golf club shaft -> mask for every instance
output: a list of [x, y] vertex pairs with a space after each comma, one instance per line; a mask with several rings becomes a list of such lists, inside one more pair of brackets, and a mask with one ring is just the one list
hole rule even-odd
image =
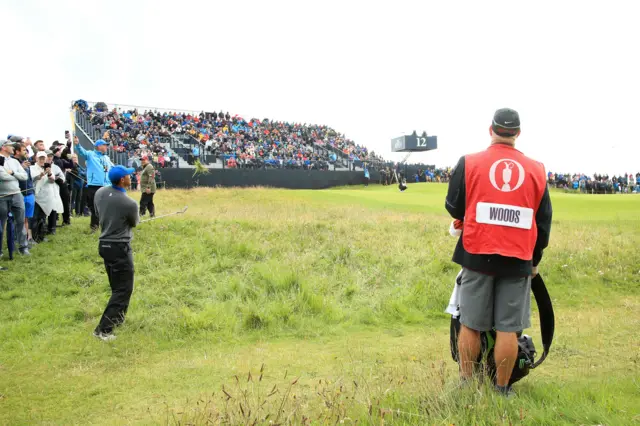
[[166, 217], [179, 214], [183, 214], [187, 209], [187, 207], [186, 206], [183, 210], [176, 212], [163, 215], [140, 221], [140, 223], [144, 223], [155, 220], [157, 219]]

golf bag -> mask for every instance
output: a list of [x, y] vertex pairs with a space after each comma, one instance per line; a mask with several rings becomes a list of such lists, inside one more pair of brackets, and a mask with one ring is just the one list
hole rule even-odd
[[401, 192], [404, 192], [407, 188], [406, 180], [404, 176], [400, 175], [400, 179], [398, 176], [395, 169], [393, 171], [395, 178], [398, 183], [398, 187]]
[[[553, 339], [555, 318], [551, 300], [542, 277], [539, 274], [531, 280], [531, 289], [536, 301], [539, 312], [543, 351], [541, 357], [536, 362], [535, 357], [537, 353], [532, 338], [521, 331], [517, 333], [518, 339], [518, 355], [509, 382], [510, 386], [529, 374], [530, 370], [537, 368], [547, 356]], [[487, 332], [481, 332], [481, 352], [476, 365], [476, 371], [482, 371], [483, 367], [487, 374], [495, 384], [496, 370], [495, 360], [493, 355], [496, 337], [495, 329]], [[460, 329], [460, 323], [457, 315], [452, 315], [450, 327], [450, 342], [451, 354], [454, 361], [459, 363], [458, 336]], [[460, 275], [457, 276], [456, 285], [460, 285]]]

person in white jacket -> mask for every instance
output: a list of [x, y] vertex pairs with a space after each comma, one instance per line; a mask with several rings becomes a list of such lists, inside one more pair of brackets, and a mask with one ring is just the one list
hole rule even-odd
[[36, 164], [31, 166], [30, 170], [34, 185], [36, 204], [33, 221], [34, 225], [32, 228], [33, 238], [38, 242], [43, 240], [47, 217], [54, 211], [63, 211], [63, 205], [59, 193], [59, 188], [55, 181], [56, 177], [53, 171], [52, 164], [46, 163], [47, 155], [43, 150], [36, 154]]
[[8, 217], [9, 211], [13, 216], [15, 224], [21, 224], [15, 227], [19, 248], [19, 252], [24, 255], [30, 255], [28, 248], [26, 228], [24, 228], [25, 208], [24, 201], [18, 181], [27, 181], [27, 174], [20, 163], [11, 157], [14, 152], [14, 142], [3, 140], [0, 143], [0, 257], [2, 257], [2, 247], [4, 242], [3, 233]]

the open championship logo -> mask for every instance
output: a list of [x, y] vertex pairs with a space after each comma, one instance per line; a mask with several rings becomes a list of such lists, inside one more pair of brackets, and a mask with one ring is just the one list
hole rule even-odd
[[394, 147], [394, 149], [401, 149], [402, 147], [402, 143], [403, 143], [402, 139], [396, 139]]
[[[493, 163], [489, 172], [489, 176], [492, 186], [501, 192], [511, 192], [517, 190], [523, 183], [525, 178], [525, 174], [523, 166], [515, 160], [509, 159], [500, 159]], [[517, 175], [515, 184], [513, 187], [514, 175], [515, 172]], [[501, 181], [501, 185], [498, 185], [497, 181]], [[496, 178], [496, 174], [499, 174], [499, 179]]]

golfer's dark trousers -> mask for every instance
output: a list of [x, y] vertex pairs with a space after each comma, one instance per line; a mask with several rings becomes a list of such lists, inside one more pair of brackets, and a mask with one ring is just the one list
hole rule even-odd
[[130, 243], [122, 242], [109, 242], [101, 241], [99, 244], [99, 254], [103, 259], [112, 292], [111, 296], [99, 324], [96, 328], [95, 332], [111, 333], [115, 327], [124, 322], [133, 290], [134, 280], [134, 268], [132, 252]]
[[143, 190], [140, 202], [140, 216], [144, 216], [148, 208], [151, 217], [155, 217], [155, 207], [153, 201], [154, 193], [147, 194]]
[[87, 203], [89, 208], [91, 212], [91, 218], [90, 225], [92, 229], [97, 229], [99, 226], [99, 220], [94, 204], [94, 200], [95, 194], [102, 186], [93, 186], [89, 185], [87, 188]]

